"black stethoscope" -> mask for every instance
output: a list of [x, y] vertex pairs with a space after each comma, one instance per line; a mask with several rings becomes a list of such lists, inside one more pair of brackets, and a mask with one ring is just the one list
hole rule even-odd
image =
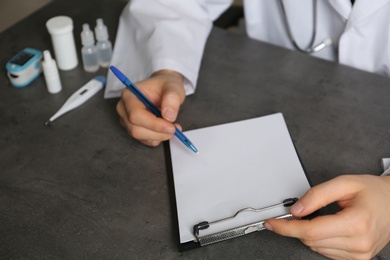
[[279, 0], [281, 8], [283, 20], [287, 31], [288, 36], [291, 42], [295, 49], [301, 52], [309, 54], [317, 52], [332, 44], [332, 41], [329, 37], [324, 40], [319, 44], [315, 46], [314, 45], [313, 47], [316, 34], [317, 16], [317, 0], [313, 0], [313, 29], [310, 41], [307, 48], [304, 49], [299, 46], [298, 45], [295, 40], [291, 31], [283, 1], [284, 0]]

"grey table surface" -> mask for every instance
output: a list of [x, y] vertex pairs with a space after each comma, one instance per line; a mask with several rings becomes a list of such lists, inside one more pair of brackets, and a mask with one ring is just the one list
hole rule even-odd
[[[172, 180], [168, 169], [170, 160], [166, 152], [166, 144], [155, 148], [147, 147], [132, 139], [121, 127], [115, 109], [117, 99], [104, 100], [102, 91], [80, 108], [63, 116], [49, 128], [43, 124], [65, 101], [71, 94], [94, 76], [107, 73], [106, 68], [91, 74], [83, 71], [81, 64], [74, 70], [60, 73], [63, 85], [63, 91], [53, 96], [47, 92], [42, 76], [26, 88], [18, 89], [11, 86], [5, 74], [5, 62], [25, 47], [52, 50], [51, 41], [44, 25], [49, 18], [59, 15], [68, 15], [74, 19], [76, 44], [81, 49], [79, 33], [84, 22], [94, 24], [100, 16], [108, 26], [111, 38], [114, 39], [120, 13], [126, 1], [101, 0], [97, 1], [73, 1], [57, 0], [0, 34], [1, 67], [0, 80], [0, 259], [273, 259], [324, 259], [295, 239], [283, 237], [264, 231], [190, 251], [178, 252], [178, 232], [172, 197]], [[196, 94], [187, 97], [178, 120], [187, 130], [252, 118], [278, 112], [283, 113], [297, 149], [312, 183], [317, 184], [346, 173], [379, 175], [381, 171], [380, 158], [390, 156], [390, 116], [390, 79], [251, 40], [245, 36], [214, 28], [207, 44], [202, 64]], [[389, 245], [375, 258], [390, 259]], [[324, 210], [329, 213], [335, 211], [335, 206]]]

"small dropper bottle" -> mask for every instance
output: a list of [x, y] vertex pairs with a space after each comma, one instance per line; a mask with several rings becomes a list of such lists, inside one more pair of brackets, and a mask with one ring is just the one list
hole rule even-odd
[[87, 24], [83, 24], [83, 29], [81, 33], [81, 38], [83, 47], [82, 47], [81, 51], [84, 70], [88, 72], [94, 72], [98, 70], [99, 68], [98, 54], [97, 49], [95, 45], [94, 34], [90, 29], [89, 25]]
[[104, 24], [102, 19], [100, 18], [98, 19], [97, 20], [97, 24], [95, 28], [95, 31], [97, 42], [96, 46], [98, 51], [99, 61], [100, 66], [105, 68], [109, 67], [111, 61], [112, 55], [112, 45], [110, 41], [108, 40], [109, 36], [108, 33], [107, 28]]
[[48, 92], [52, 94], [59, 93], [62, 89], [62, 87], [57, 67], [56, 62], [51, 56], [49, 50], [45, 50], [43, 53], [44, 58], [42, 62], [42, 67], [45, 80]]

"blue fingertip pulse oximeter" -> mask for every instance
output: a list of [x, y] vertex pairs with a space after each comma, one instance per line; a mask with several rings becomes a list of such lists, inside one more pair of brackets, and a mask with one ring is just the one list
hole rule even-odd
[[38, 50], [31, 48], [25, 48], [11, 59], [6, 65], [7, 75], [11, 83], [15, 87], [24, 87], [28, 85], [41, 74], [42, 70], [41, 62], [42, 60], [42, 52]]

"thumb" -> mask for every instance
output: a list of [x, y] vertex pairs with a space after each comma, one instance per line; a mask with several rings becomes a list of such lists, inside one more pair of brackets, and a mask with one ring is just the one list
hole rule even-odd
[[313, 187], [306, 192], [303, 197], [302, 197], [290, 208], [290, 212], [295, 216], [300, 217], [306, 216], [314, 212], [319, 209], [328, 205], [336, 201], [345, 200], [352, 198], [359, 190], [359, 188], [353, 178], [348, 176], [340, 176], [331, 180]]
[[162, 94], [161, 109], [162, 117], [167, 120], [173, 122], [176, 120], [180, 107], [180, 106], [184, 100], [185, 96], [184, 89], [180, 84], [170, 84], [166, 86], [165, 87]]

